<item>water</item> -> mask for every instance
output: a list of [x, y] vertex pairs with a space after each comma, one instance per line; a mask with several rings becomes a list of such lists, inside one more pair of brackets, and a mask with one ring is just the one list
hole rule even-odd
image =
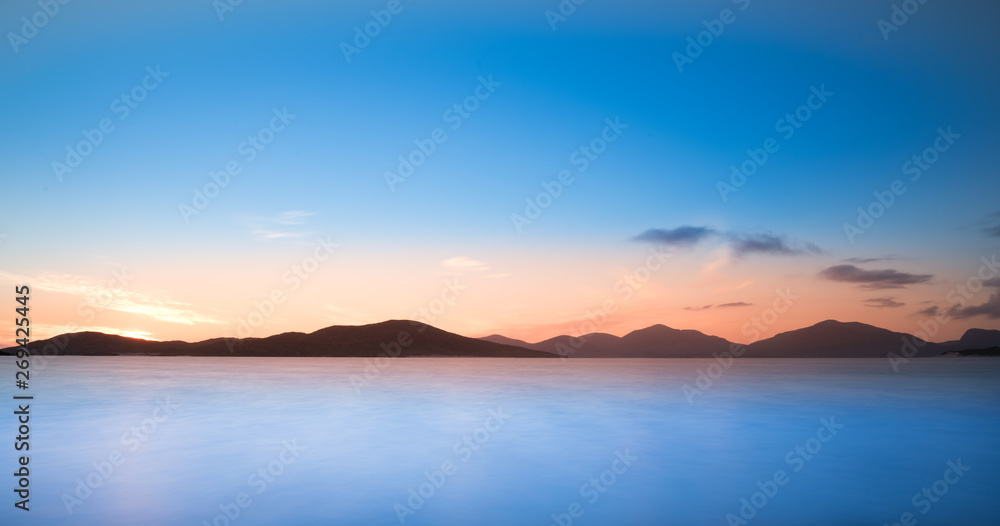
[[[750, 524], [892, 524], [909, 511], [918, 524], [991, 524], [1000, 516], [1000, 359], [917, 359], [895, 375], [885, 360], [739, 360], [690, 404], [682, 389], [712, 362], [701, 360], [551, 360], [415, 358], [395, 360], [357, 392], [350, 377], [364, 373], [365, 359], [264, 359], [260, 358], [60, 357], [33, 375], [31, 414], [31, 512], [15, 511], [10, 490], [4, 490], [0, 523], [51, 525], [276, 525], [394, 525], [453, 525], [568, 525], [723, 525], [744, 511]], [[8, 399], [0, 423], [5, 474], [14, 471], [12, 402]], [[963, 475], [937, 484], [936, 502], [914, 495], [935, 485], [960, 458]], [[5, 358], [1, 377], [13, 377], [13, 365]]]

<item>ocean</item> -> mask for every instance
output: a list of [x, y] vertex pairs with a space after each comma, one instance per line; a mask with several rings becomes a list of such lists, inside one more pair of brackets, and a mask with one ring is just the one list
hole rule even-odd
[[[13, 446], [18, 427], [12, 383], [0, 419], [5, 480], [0, 521], [4, 525], [470, 525], [709, 525], [1000, 524], [1000, 359], [938, 358], [912, 360], [895, 373], [886, 359], [739, 359], [727, 364], [695, 359], [580, 359], [402, 358], [381, 361], [359, 358], [56, 357], [43, 366], [33, 365], [30, 394], [30, 512], [14, 508], [18, 454]], [[13, 378], [13, 362], [3, 359], [3, 377]]]

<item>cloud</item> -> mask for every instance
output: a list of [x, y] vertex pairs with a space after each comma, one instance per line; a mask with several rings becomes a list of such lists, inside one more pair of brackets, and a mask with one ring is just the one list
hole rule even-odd
[[681, 226], [673, 229], [649, 229], [632, 239], [636, 241], [640, 241], [649, 242], [679, 247], [688, 248], [709, 237], [717, 233], [712, 229], [707, 227], [685, 226]]
[[105, 309], [132, 314], [160, 321], [187, 325], [202, 324], [225, 324], [223, 320], [197, 312], [191, 308], [191, 304], [174, 300], [164, 295], [139, 292], [128, 288], [129, 274], [121, 268], [116, 273], [116, 279], [103, 282], [86, 277], [66, 274], [41, 273], [31, 276], [15, 275], [0, 271], [0, 276], [14, 282], [31, 283], [33, 289], [72, 295], [80, 298], [80, 308], [87, 307], [94, 313]]
[[989, 226], [984, 229], [987, 235], [994, 237], [1000, 237], [1000, 212], [996, 212], [989, 217], [997, 218], [997, 223], [993, 225]]
[[790, 256], [808, 254], [806, 253], [817, 254], [824, 252], [819, 247], [811, 243], [802, 243], [794, 240], [790, 240], [785, 236], [768, 233], [747, 234], [743, 233], [733, 233], [729, 235], [732, 247], [737, 257], [741, 257], [753, 254], [760, 254]]
[[462, 273], [475, 272], [480, 272], [490, 270], [491, 267], [485, 263], [465, 256], [460, 256], [441, 261], [441, 264], [447, 269], [452, 272]]
[[[956, 306], [949, 311], [954, 317], [961, 319], [969, 318], [977, 316], [983, 316], [994, 319], [1000, 318], [1000, 290], [997, 293], [991, 294], [988, 300], [984, 303], [980, 305], [966, 307]], [[1000, 278], [994, 278], [984, 282], [984, 286], [1000, 288]]]
[[927, 283], [934, 275], [913, 274], [892, 269], [866, 270], [853, 265], [836, 265], [827, 268], [819, 273], [819, 277], [833, 281], [859, 284], [862, 288], [877, 289], [903, 288], [908, 285]]
[[888, 256], [869, 258], [861, 258], [853, 257], [844, 259], [841, 261], [848, 263], [859, 264], [863, 264], [884, 261], [898, 260], [899, 258], [894, 255], [886, 255]]
[[937, 305], [933, 305], [917, 312], [916, 314], [926, 316], [933, 316], [937, 315], [940, 309]]
[[752, 306], [754, 303], [740, 302], [731, 302], [733, 303], [717, 304], [719, 305], [711, 304], [705, 305], [698, 307], [684, 307], [684, 310], [693, 311], [699, 311], [711, 309], [721, 309], [743, 307]]
[[252, 218], [249, 222], [252, 228], [252, 233], [257, 237], [263, 239], [291, 239], [300, 238], [308, 235], [308, 232], [301, 231], [287, 227], [301, 226], [307, 223], [309, 217], [316, 215], [312, 212], [292, 210], [294, 211], [284, 211], [272, 216], [260, 216]]
[[865, 300], [865, 306], [875, 308], [897, 308], [905, 306], [905, 303], [899, 302], [892, 297], [885, 297], [881, 298], [872, 298]]

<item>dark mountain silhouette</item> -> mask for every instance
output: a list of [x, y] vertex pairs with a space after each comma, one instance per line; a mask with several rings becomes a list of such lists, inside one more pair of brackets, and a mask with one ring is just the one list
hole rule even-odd
[[[30, 343], [29, 348], [34, 354], [44, 350], [46, 345], [54, 345], [57, 353], [64, 355], [120, 355], [131, 354], [211, 356], [332, 357], [374, 357], [384, 352], [390, 355], [409, 356], [531, 357], [553, 357], [549, 354], [516, 346], [499, 344], [461, 336], [416, 322], [401, 320], [392, 320], [374, 324], [358, 326], [332, 326], [310, 333], [290, 332], [262, 338], [227, 339], [219, 338], [193, 343], [178, 341], [156, 342], [94, 332], [73, 333]], [[0, 351], [12, 355], [17, 348], [8, 348]]]
[[957, 351], [949, 351], [939, 356], [954, 357], [952, 356], [967, 357], [1000, 357], [1000, 347], [994, 347], [979, 349], [973, 349]]
[[[290, 332], [263, 338], [218, 338], [192, 343], [177, 341], [156, 342], [94, 332], [73, 333], [33, 342], [29, 346], [33, 353], [73, 355], [129, 355], [140, 354], [174, 356], [371, 357], [383, 354], [406, 356], [539, 357], [567, 356], [577, 358], [703, 358], [741, 347], [722, 338], [691, 330], [680, 330], [658, 325], [634, 331], [622, 337], [601, 333], [592, 333], [580, 337], [558, 336], [534, 344], [494, 334], [483, 338], [468, 338], [416, 322], [404, 320], [391, 320], [385, 322], [359, 326], [332, 326], [310, 333]], [[1000, 339], [1000, 330], [971, 329], [958, 341], [941, 344], [929, 343], [908, 334], [895, 332], [862, 323], [827, 320], [806, 328], [785, 332], [746, 346], [742, 357], [790, 358], [795, 357], [851, 357], [885, 358], [889, 353], [903, 354], [905, 345], [910, 341], [920, 357], [940, 355], [994, 355]], [[0, 350], [0, 354], [14, 354], [16, 347]]]
[[713, 352], [721, 352], [729, 349], [731, 343], [724, 339], [707, 335], [695, 330], [678, 330], [659, 324], [647, 328], [634, 331], [622, 337], [604, 333], [592, 333], [577, 337], [562, 335], [533, 344], [497, 335], [487, 336], [485, 340], [500, 343], [520, 342], [521, 346], [564, 356], [582, 358], [605, 358], [609, 357], [632, 358], [689, 357], [711, 357]]
[[[884, 358], [891, 352], [901, 355], [905, 342], [914, 342], [918, 356], [933, 356], [949, 350], [940, 344], [928, 343], [909, 334], [895, 332], [862, 323], [827, 320], [806, 328], [785, 332], [746, 346], [743, 357], [865, 357]], [[638, 330], [621, 337], [600, 333], [594, 333], [575, 338], [563, 335], [536, 343], [527, 343], [497, 335], [484, 338], [496, 342], [518, 342], [527, 348], [580, 358], [635, 357], [707, 357], [730, 350], [736, 345], [722, 338], [706, 335], [698, 331], [672, 329], [661, 324]], [[992, 334], [1000, 332], [972, 329], [966, 335]], [[964, 344], [961, 349], [974, 348]]]
[[966, 331], [960, 339], [939, 344], [944, 348], [950, 351], [987, 349], [993, 347], [1000, 347], [1000, 330], [996, 330], [978, 329], [974, 328]]
[[833, 320], [827, 320], [806, 328], [780, 333], [771, 338], [750, 344], [744, 356], [780, 358], [789, 357], [841, 357], [864, 358], [885, 358], [889, 352], [901, 355], [904, 344], [912, 340], [917, 350], [916, 356], [934, 356], [944, 351], [935, 344], [926, 342], [909, 334], [899, 333], [857, 322], [841, 322]]

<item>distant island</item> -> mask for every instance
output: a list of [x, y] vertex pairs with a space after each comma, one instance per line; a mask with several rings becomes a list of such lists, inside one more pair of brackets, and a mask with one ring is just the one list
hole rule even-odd
[[[577, 337], [564, 335], [533, 343], [495, 335], [472, 339], [415, 321], [390, 320], [385, 322], [356, 326], [331, 326], [311, 333], [289, 332], [263, 338], [217, 338], [191, 343], [180, 341], [152, 341], [94, 332], [69, 333], [29, 343], [31, 353], [92, 356], [136, 355], [171, 356], [310, 357], [374, 357], [382, 355], [397, 357], [443, 356], [448, 357], [581, 358], [710, 358], [720, 353], [738, 351], [740, 357], [779, 358], [882, 358], [908, 347], [912, 356], [997, 356], [1000, 348], [1000, 330], [969, 329], [960, 340], [941, 343], [927, 342], [909, 334], [895, 332], [862, 323], [827, 320], [806, 328], [780, 333], [770, 338], [744, 345], [694, 330], [683, 330], [657, 325], [634, 331], [621, 337], [603, 333], [593, 333]], [[0, 350], [0, 354], [14, 355], [17, 346]]]

